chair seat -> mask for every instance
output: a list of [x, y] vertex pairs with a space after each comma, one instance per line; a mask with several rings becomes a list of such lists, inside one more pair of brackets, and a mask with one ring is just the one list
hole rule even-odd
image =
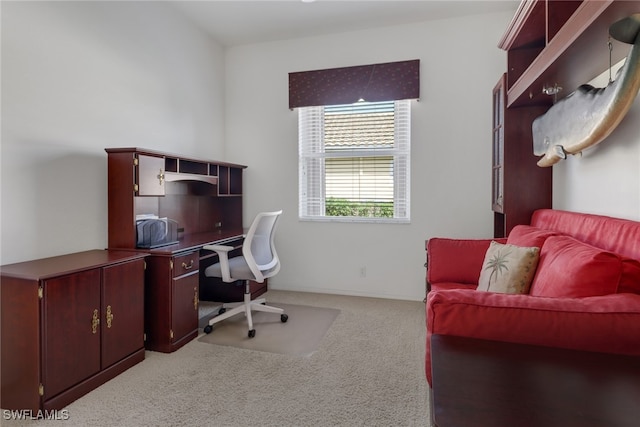
[[247, 321], [249, 338], [253, 338], [256, 332], [253, 328], [252, 310], [273, 313], [281, 315], [281, 322], [286, 322], [288, 318], [283, 309], [266, 305], [264, 299], [251, 301], [251, 281], [262, 283], [268, 278], [278, 273], [280, 265], [274, 244], [274, 232], [278, 218], [282, 214], [282, 210], [274, 212], [264, 212], [257, 215], [245, 237], [243, 243], [241, 256], [234, 256], [234, 246], [212, 245], [204, 246], [203, 249], [216, 252], [221, 262], [211, 265], [204, 270], [205, 276], [222, 278], [224, 282], [244, 281], [245, 289], [242, 303], [227, 311], [227, 305], [223, 305], [217, 316], [209, 320], [208, 325], [203, 329], [206, 334], [212, 332], [213, 325], [237, 314], [244, 313]]
[[[230, 275], [233, 279], [238, 280], [255, 280], [255, 277], [251, 271], [244, 257], [242, 256], [238, 256], [229, 259]], [[210, 266], [205, 269], [205, 275], [209, 277], [222, 277], [221, 268], [220, 262]]]

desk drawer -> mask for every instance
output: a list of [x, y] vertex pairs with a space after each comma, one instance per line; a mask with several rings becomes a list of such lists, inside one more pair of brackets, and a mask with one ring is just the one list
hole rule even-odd
[[174, 264], [173, 271], [173, 277], [178, 277], [190, 273], [199, 271], [199, 252], [195, 251], [184, 255], [175, 256], [173, 259]]

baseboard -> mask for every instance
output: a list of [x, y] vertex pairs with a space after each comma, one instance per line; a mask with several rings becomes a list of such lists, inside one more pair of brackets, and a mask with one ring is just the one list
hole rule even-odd
[[422, 294], [420, 295], [412, 295], [412, 296], [389, 293], [364, 292], [325, 287], [292, 286], [286, 286], [288, 285], [269, 283], [269, 289], [272, 290], [291, 291], [300, 292], [316, 293], [338, 295], [353, 296], [388, 299], [412, 301], [424, 301], [424, 290], [421, 288]]

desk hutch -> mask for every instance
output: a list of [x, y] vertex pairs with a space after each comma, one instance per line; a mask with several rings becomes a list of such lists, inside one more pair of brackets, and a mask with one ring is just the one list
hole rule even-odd
[[[216, 253], [201, 250], [204, 245], [222, 243], [241, 247], [243, 233], [242, 214], [242, 187], [243, 165], [191, 158], [139, 148], [107, 148], [108, 158], [108, 248], [142, 251], [148, 254], [145, 287], [145, 317], [146, 349], [171, 353], [198, 335], [198, 307], [201, 296], [220, 301], [233, 299], [224, 294], [211, 295], [213, 279], [204, 277], [204, 268], [218, 261]], [[136, 249], [136, 216], [149, 214], [170, 218], [178, 223], [178, 243], [151, 249]], [[266, 291], [266, 284], [252, 284], [253, 297]], [[219, 287], [233, 293], [235, 286], [227, 285]]]

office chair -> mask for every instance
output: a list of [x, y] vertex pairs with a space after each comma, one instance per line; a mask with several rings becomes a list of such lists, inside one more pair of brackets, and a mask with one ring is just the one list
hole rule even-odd
[[254, 328], [251, 314], [252, 310], [280, 314], [283, 323], [289, 319], [282, 308], [266, 306], [264, 297], [251, 301], [250, 284], [251, 280], [261, 283], [266, 279], [277, 274], [280, 268], [280, 263], [274, 244], [275, 228], [282, 210], [278, 211], [259, 213], [254, 220], [245, 237], [242, 248], [242, 255], [229, 258], [229, 252], [235, 248], [230, 246], [216, 245], [206, 245], [203, 249], [215, 251], [219, 257], [219, 262], [205, 269], [205, 276], [221, 278], [225, 282], [229, 283], [241, 280], [245, 282], [244, 299], [242, 303], [224, 304], [219, 311], [219, 315], [209, 320], [208, 324], [203, 331], [208, 334], [213, 330], [213, 325], [239, 313], [245, 313], [249, 329], [248, 337], [253, 338], [256, 332]]

